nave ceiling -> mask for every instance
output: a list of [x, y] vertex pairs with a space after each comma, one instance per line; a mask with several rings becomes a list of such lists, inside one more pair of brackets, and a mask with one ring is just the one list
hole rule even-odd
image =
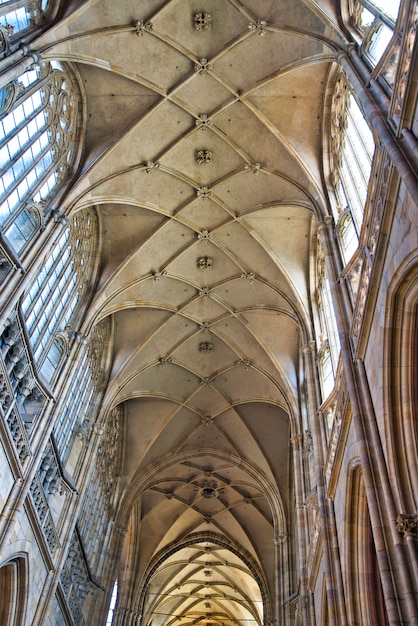
[[274, 613], [267, 600], [276, 585], [284, 585], [284, 572], [277, 573], [277, 554], [285, 549], [295, 561], [285, 536], [294, 534], [294, 489], [290, 437], [300, 432], [299, 412], [302, 348], [312, 337], [312, 263], [317, 215], [324, 210], [322, 171], [324, 91], [339, 42], [329, 4], [297, 0], [158, 0], [124, 1], [104, 0], [82, 4], [41, 40], [43, 57], [73, 62], [84, 90], [85, 142], [81, 175], [65, 200], [72, 212], [91, 206], [98, 208], [101, 232], [98, 287], [92, 299], [85, 330], [104, 317], [112, 316], [114, 332], [113, 366], [103, 405], [110, 408], [124, 402], [126, 414], [126, 435], [118, 521], [130, 525], [130, 553], [147, 624], [260, 624]]

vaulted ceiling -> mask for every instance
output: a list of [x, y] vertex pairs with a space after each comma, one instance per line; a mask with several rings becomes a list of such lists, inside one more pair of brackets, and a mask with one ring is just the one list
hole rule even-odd
[[104, 402], [107, 408], [124, 403], [126, 419], [124, 461], [120, 489], [119, 521], [130, 527], [124, 553], [136, 582], [134, 593], [148, 624], [259, 624], [276, 614], [270, 602], [277, 587], [283, 598], [293, 590], [295, 559], [292, 548], [295, 495], [290, 437], [300, 431], [299, 411], [301, 347], [312, 338], [311, 277], [316, 217], [325, 205], [322, 175], [324, 94], [339, 40], [332, 10], [333, 3], [289, 0], [105, 0], [84, 3], [43, 39], [43, 57], [74, 62], [84, 90], [85, 131], [82, 172], [66, 201], [69, 211], [97, 206], [101, 225], [100, 277], [85, 327], [112, 315], [115, 347], [111, 375]]

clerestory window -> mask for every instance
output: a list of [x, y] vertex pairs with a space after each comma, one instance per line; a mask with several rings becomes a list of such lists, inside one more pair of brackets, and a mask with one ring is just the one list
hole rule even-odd
[[331, 133], [330, 150], [331, 175], [335, 198], [335, 216], [337, 224], [337, 233], [344, 262], [348, 262], [358, 247], [359, 239], [367, 196], [372, 162], [375, 146], [373, 135], [367, 122], [354, 96], [353, 90], [342, 72], [337, 81], [332, 101], [330, 135]]
[[106, 626], [111, 626], [112, 622], [118, 594], [118, 589], [117, 580], [115, 580], [115, 581], [112, 592], [107, 619], [106, 622]]
[[47, 383], [51, 383], [65, 352], [65, 337], [81, 298], [86, 292], [92, 280], [94, 266], [95, 232], [97, 225], [97, 218], [94, 210], [86, 210], [73, 216], [55, 245], [46, 258], [30, 288], [23, 298], [21, 307], [32, 350], [38, 369]]
[[350, 12], [353, 23], [362, 41], [362, 49], [373, 65], [379, 62], [392, 38], [394, 32], [399, 10], [400, 0], [355, 0], [351, 5], [351, 10]]
[[98, 572], [103, 564], [101, 552], [96, 550], [97, 540], [105, 542], [108, 537], [112, 518], [114, 514], [113, 506], [117, 491], [117, 484], [116, 479], [120, 468], [122, 448], [122, 442], [120, 434], [122, 428], [123, 410], [121, 405], [113, 409], [107, 417], [104, 432], [101, 438], [99, 447], [83, 498], [78, 524], [88, 560], [91, 566]]
[[56, 188], [66, 180], [75, 166], [80, 122], [78, 111], [78, 95], [69, 73], [63, 65], [57, 62], [49, 62], [36, 65], [21, 75], [18, 81], [11, 83], [0, 91], [0, 230], [18, 255], [42, 225], [44, 208]]
[[57, 7], [57, 2], [46, 0], [0, 0], [0, 57], [8, 54], [13, 44], [32, 31], [35, 31], [51, 20], [53, 10]]
[[106, 345], [108, 346], [110, 333], [109, 320], [106, 318], [95, 326], [89, 338], [82, 341], [77, 364], [70, 385], [67, 390], [64, 403], [54, 430], [54, 435], [57, 447], [62, 459], [66, 460], [77, 433], [84, 433], [88, 438], [92, 427], [97, 406], [107, 373], [106, 363], [107, 355]]
[[316, 278], [317, 282], [316, 295], [316, 302], [318, 314], [317, 334], [318, 356], [318, 365], [320, 377], [323, 401], [327, 398], [333, 389], [334, 386], [340, 351], [340, 345], [336, 320], [331, 295], [331, 290], [322, 247], [318, 237], [317, 246], [317, 257]]

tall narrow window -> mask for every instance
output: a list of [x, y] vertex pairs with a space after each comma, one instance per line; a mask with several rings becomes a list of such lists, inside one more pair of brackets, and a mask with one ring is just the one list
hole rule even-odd
[[337, 230], [343, 259], [346, 264], [357, 248], [362, 224], [375, 145], [372, 133], [353, 95], [352, 90], [344, 74], [341, 73], [337, 81], [332, 101], [331, 118], [331, 140], [330, 144], [331, 154], [332, 179], [337, 205], [336, 210]]
[[324, 256], [322, 248], [318, 239], [317, 267], [316, 269], [317, 281], [316, 300], [318, 312], [318, 325], [317, 330], [318, 342], [318, 365], [320, 374], [322, 393], [324, 400], [328, 397], [334, 387], [340, 349], [340, 345], [335, 316], [331, 295], [329, 280], [326, 269]]
[[114, 513], [114, 504], [117, 491], [117, 484], [116, 477], [119, 475], [122, 449], [122, 407], [118, 406], [107, 415], [105, 429], [100, 444], [84, 495], [78, 522], [80, 533], [85, 546], [85, 550], [90, 566], [98, 573], [103, 562], [101, 552], [96, 549], [98, 540], [104, 547], [109, 538], [109, 531]]
[[112, 625], [114, 610], [116, 605], [117, 597], [117, 593], [118, 589], [117, 580], [116, 580], [113, 587], [109, 610], [106, 622], [106, 626], [110, 626]]
[[44, 0], [2, 0], [0, 3], [0, 57], [8, 53], [13, 44], [18, 42], [21, 37], [28, 34], [30, 31], [34, 31], [49, 21], [52, 16], [51, 14], [57, 3], [52, 1]]
[[380, 60], [386, 49], [393, 35], [400, 5], [400, 0], [354, 0], [352, 7], [351, 15], [354, 25], [362, 40], [362, 47], [365, 53], [374, 65]]
[[105, 319], [95, 326], [88, 341], [83, 342], [71, 384], [68, 388], [64, 404], [54, 431], [55, 440], [62, 460], [66, 461], [77, 431], [82, 432], [88, 437], [94, 421], [95, 416], [94, 403], [100, 401], [100, 393], [106, 373], [105, 363], [107, 356], [106, 348], [108, 344], [110, 332], [109, 320]]
[[58, 61], [37, 65], [20, 76], [18, 83], [9, 85], [0, 93], [0, 176], [0, 228], [15, 251], [19, 253], [36, 230], [41, 226], [43, 204], [49, 199], [54, 189], [67, 177], [75, 162], [77, 139], [77, 130], [79, 125], [78, 100], [69, 74]]
[[64, 351], [64, 346], [58, 335], [66, 332], [81, 297], [91, 283], [94, 264], [94, 234], [96, 227], [96, 216], [94, 210], [87, 210], [75, 215], [46, 259], [22, 303], [22, 311], [36, 363], [46, 382], [51, 383]]

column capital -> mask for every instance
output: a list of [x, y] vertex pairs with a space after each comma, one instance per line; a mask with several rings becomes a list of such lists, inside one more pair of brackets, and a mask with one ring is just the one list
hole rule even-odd
[[307, 355], [316, 353], [316, 341], [314, 340], [312, 340], [302, 346], [302, 352]]
[[275, 535], [274, 540], [274, 544], [275, 546], [284, 545], [286, 542], [288, 538], [288, 536], [286, 533], [284, 534]]
[[399, 514], [397, 518], [396, 523], [397, 529], [399, 533], [404, 535], [404, 536], [412, 534], [414, 535], [418, 534], [418, 513], [411, 514]]

